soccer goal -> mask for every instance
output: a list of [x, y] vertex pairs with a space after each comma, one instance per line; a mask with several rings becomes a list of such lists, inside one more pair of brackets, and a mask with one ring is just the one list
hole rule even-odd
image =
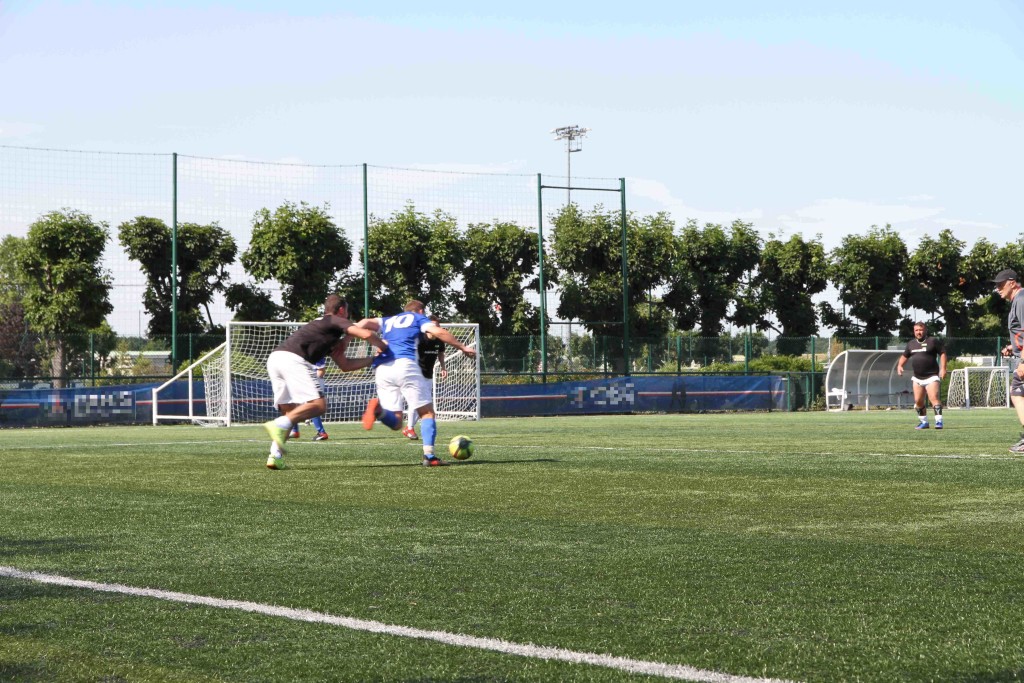
[[958, 368], [951, 372], [946, 401], [946, 407], [969, 408], [1005, 408], [1010, 406], [1009, 393], [1009, 367], [1005, 366], [985, 366]]
[[914, 405], [910, 367], [905, 368], [903, 376], [897, 375], [897, 364], [904, 351], [898, 350], [848, 350], [837, 355], [828, 368], [826, 376], [826, 409], [834, 411], [879, 408], [908, 408]]
[[[266, 422], [278, 415], [266, 366], [267, 357], [275, 348], [304, 323], [230, 322], [227, 327], [226, 342], [201, 358], [153, 391], [153, 422], [186, 420], [202, 424], [246, 424]], [[433, 383], [435, 413], [439, 421], [474, 420], [480, 419], [480, 355], [471, 358], [451, 347], [445, 346], [445, 373], [435, 364]], [[367, 403], [376, 394], [373, 369], [367, 368], [352, 372], [343, 372], [331, 361], [327, 362], [325, 377], [328, 410], [323, 419], [329, 423], [358, 422]], [[466, 345], [479, 350], [479, 329], [477, 324], [445, 323], [443, 327]], [[372, 348], [362, 340], [350, 339], [346, 355], [355, 358], [369, 356]], [[197, 379], [203, 379], [202, 393], [195, 391], [194, 384]]]

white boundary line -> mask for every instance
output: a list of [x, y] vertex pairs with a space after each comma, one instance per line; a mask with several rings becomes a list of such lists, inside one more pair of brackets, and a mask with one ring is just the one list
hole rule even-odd
[[[928, 454], [863, 452], [859, 453], [841, 452], [805, 452], [799, 451], [769, 454], [757, 449], [732, 449], [665, 447], [655, 448], [645, 447], [645, 451], [655, 453], [698, 453], [739, 455], [760, 454], [775, 457], [806, 457], [859, 456], [868, 457], [979, 460], [1022, 460], [1021, 456], [1009, 454], [967, 453]], [[158, 442], [138, 442], [74, 444], [63, 444], [4, 446], [7, 451], [30, 450], [47, 450], [92, 449], [130, 447], [215, 445], [222, 444], [269, 443], [265, 437], [244, 439], [189, 440]], [[332, 443], [350, 446], [366, 446], [379, 447], [380, 441], [363, 439], [338, 437], [329, 439]], [[623, 451], [621, 446], [574, 446], [573, 450], [594, 451]], [[289, 441], [291, 446], [324, 448], [311, 440]], [[529, 447], [534, 450], [565, 450], [564, 448], [537, 444]], [[513, 444], [496, 444], [495, 449], [513, 449]], [[418, 446], [420, 442], [410, 442]]]
[[573, 651], [560, 648], [534, 645], [448, 632], [427, 630], [347, 617], [341, 617], [313, 611], [268, 605], [253, 602], [223, 599], [148, 588], [139, 588], [116, 584], [101, 583], [35, 572], [25, 572], [9, 566], [0, 566], [0, 577], [24, 580], [40, 583], [151, 598], [223, 609], [231, 609], [305, 622], [333, 625], [355, 630], [401, 637], [430, 640], [456, 646], [473, 648], [532, 658], [598, 666], [634, 673], [706, 683], [788, 683], [779, 679], [745, 677], [694, 668], [689, 666], [631, 659], [609, 655]]

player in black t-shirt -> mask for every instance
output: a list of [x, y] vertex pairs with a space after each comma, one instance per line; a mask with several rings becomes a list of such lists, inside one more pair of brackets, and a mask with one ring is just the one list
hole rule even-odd
[[332, 294], [325, 299], [325, 315], [302, 326], [270, 353], [267, 362], [267, 369], [271, 382], [275, 402], [281, 414], [277, 419], [266, 422], [264, 426], [272, 440], [271, 452], [266, 465], [271, 469], [283, 469], [285, 444], [293, 429], [303, 420], [326, 413], [327, 404], [315, 379], [314, 364], [329, 354], [342, 371], [349, 371], [370, 365], [373, 356], [357, 359], [346, 358], [345, 351], [350, 337], [361, 338], [380, 350], [385, 350], [388, 345], [371, 331], [353, 324], [347, 317], [347, 304], [340, 296]]
[[[444, 378], [447, 374], [444, 359], [444, 351], [445, 343], [427, 333], [420, 333], [417, 346], [417, 359], [422, 373], [425, 378], [432, 380], [435, 364], [439, 366], [439, 374]], [[403, 435], [412, 440], [419, 438], [414, 428], [418, 418], [417, 411], [408, 410], [407, 426], [402, 431]], [[429, 316], [431, 321], [440, 324], [436, 315]]]
[[912, 379], [916, 409], [919, 416], [919, 423], [915, 429], [929, 429], [925, 399], [926, 395], [933, 407], [937, 429], [943, 429], [942, 407], [940, 400], [939, 388], [942, 380], [945, 376], [947, 358], [942, 342], [936, 338], [928, 336], [925, 322], [916, 322], [914, 326], [914, 338], [907, 345], [897, 365], [897, 374], [903, 376], [905, 362], [910, 359], [913, 372]]

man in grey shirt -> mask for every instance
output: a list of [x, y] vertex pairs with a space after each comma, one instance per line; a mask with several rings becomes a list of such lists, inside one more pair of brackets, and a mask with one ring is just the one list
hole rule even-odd
[[1020, 440], [1009, 448], [1010, 452], [1024, 454], [1024, 366], [1021, 362], [1021, 354], [1024, 343], [1024, 295], [1016, 272], [1011, 269], [1003, 269], [992, 280], [995, 286], [995, 292], [1010, 303], [1010, 310], [1008, 316], [1008, 327], [1010, 342], [1001, 351], [1002, 356], [1009, 358], [1010, 378], [1010, 399], [1015, 409], [1022, 428]]

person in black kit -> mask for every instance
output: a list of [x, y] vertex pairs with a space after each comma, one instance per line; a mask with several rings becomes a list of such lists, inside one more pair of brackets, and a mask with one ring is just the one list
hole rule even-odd
[[340, 296], [333, 294], [325, 299], [325, 315], [302, 326], [271, 352], [266, 363], [274, 394], [274, 401], [281, 413], [279, 417], [263, 424], [273, 442], [267, 464], [269, 469], [284, 469], [283, 455], [286, 441], [294, 427], [304, 420], [325, 414], [327, 405], [315, 378], [314, 364], [329, 354], [342, 371], [351, 371], [370, 365], [373, 356], [355, 359], [345, 356], [350, 337], [356, 337], [383, 351], [388, 345], [370, 330], [354, 325], [347, 317], [347, 304]]
[[[445, 343], [428, 333], [420, 333], [417, 349], [418, 362], [423, 376], [428, 379], [433, 379], [434, 368], [436, 363], [441, 378], [447, 376], [447, 371], [445, 367], [444, 352]], [[418, 411], [408, 410], [407, 426], [402, 431], [403, 435], [412, 440], [416, 440], [418, 437], [414, 427], [418, 419]], [[429, 316], [431, 321], [440, 324], [436, 315]]]
[[916, 322], [914, 326], [914, 338], [908, 344], [897, 365], [897, 374], [902, 376], [906, 362], [909, 358], [914, 373], [912, 378], [916, 408], [919, 416], [919, 423], [915, 429], [929, 429], [925, 399], [926, 395], [933, 407], [937, 429], [943, 429], [942, 407], [940, 400], [939, 387], [946, 374], [947, 357], [941, 341], [927, 335], [926, 323]]

